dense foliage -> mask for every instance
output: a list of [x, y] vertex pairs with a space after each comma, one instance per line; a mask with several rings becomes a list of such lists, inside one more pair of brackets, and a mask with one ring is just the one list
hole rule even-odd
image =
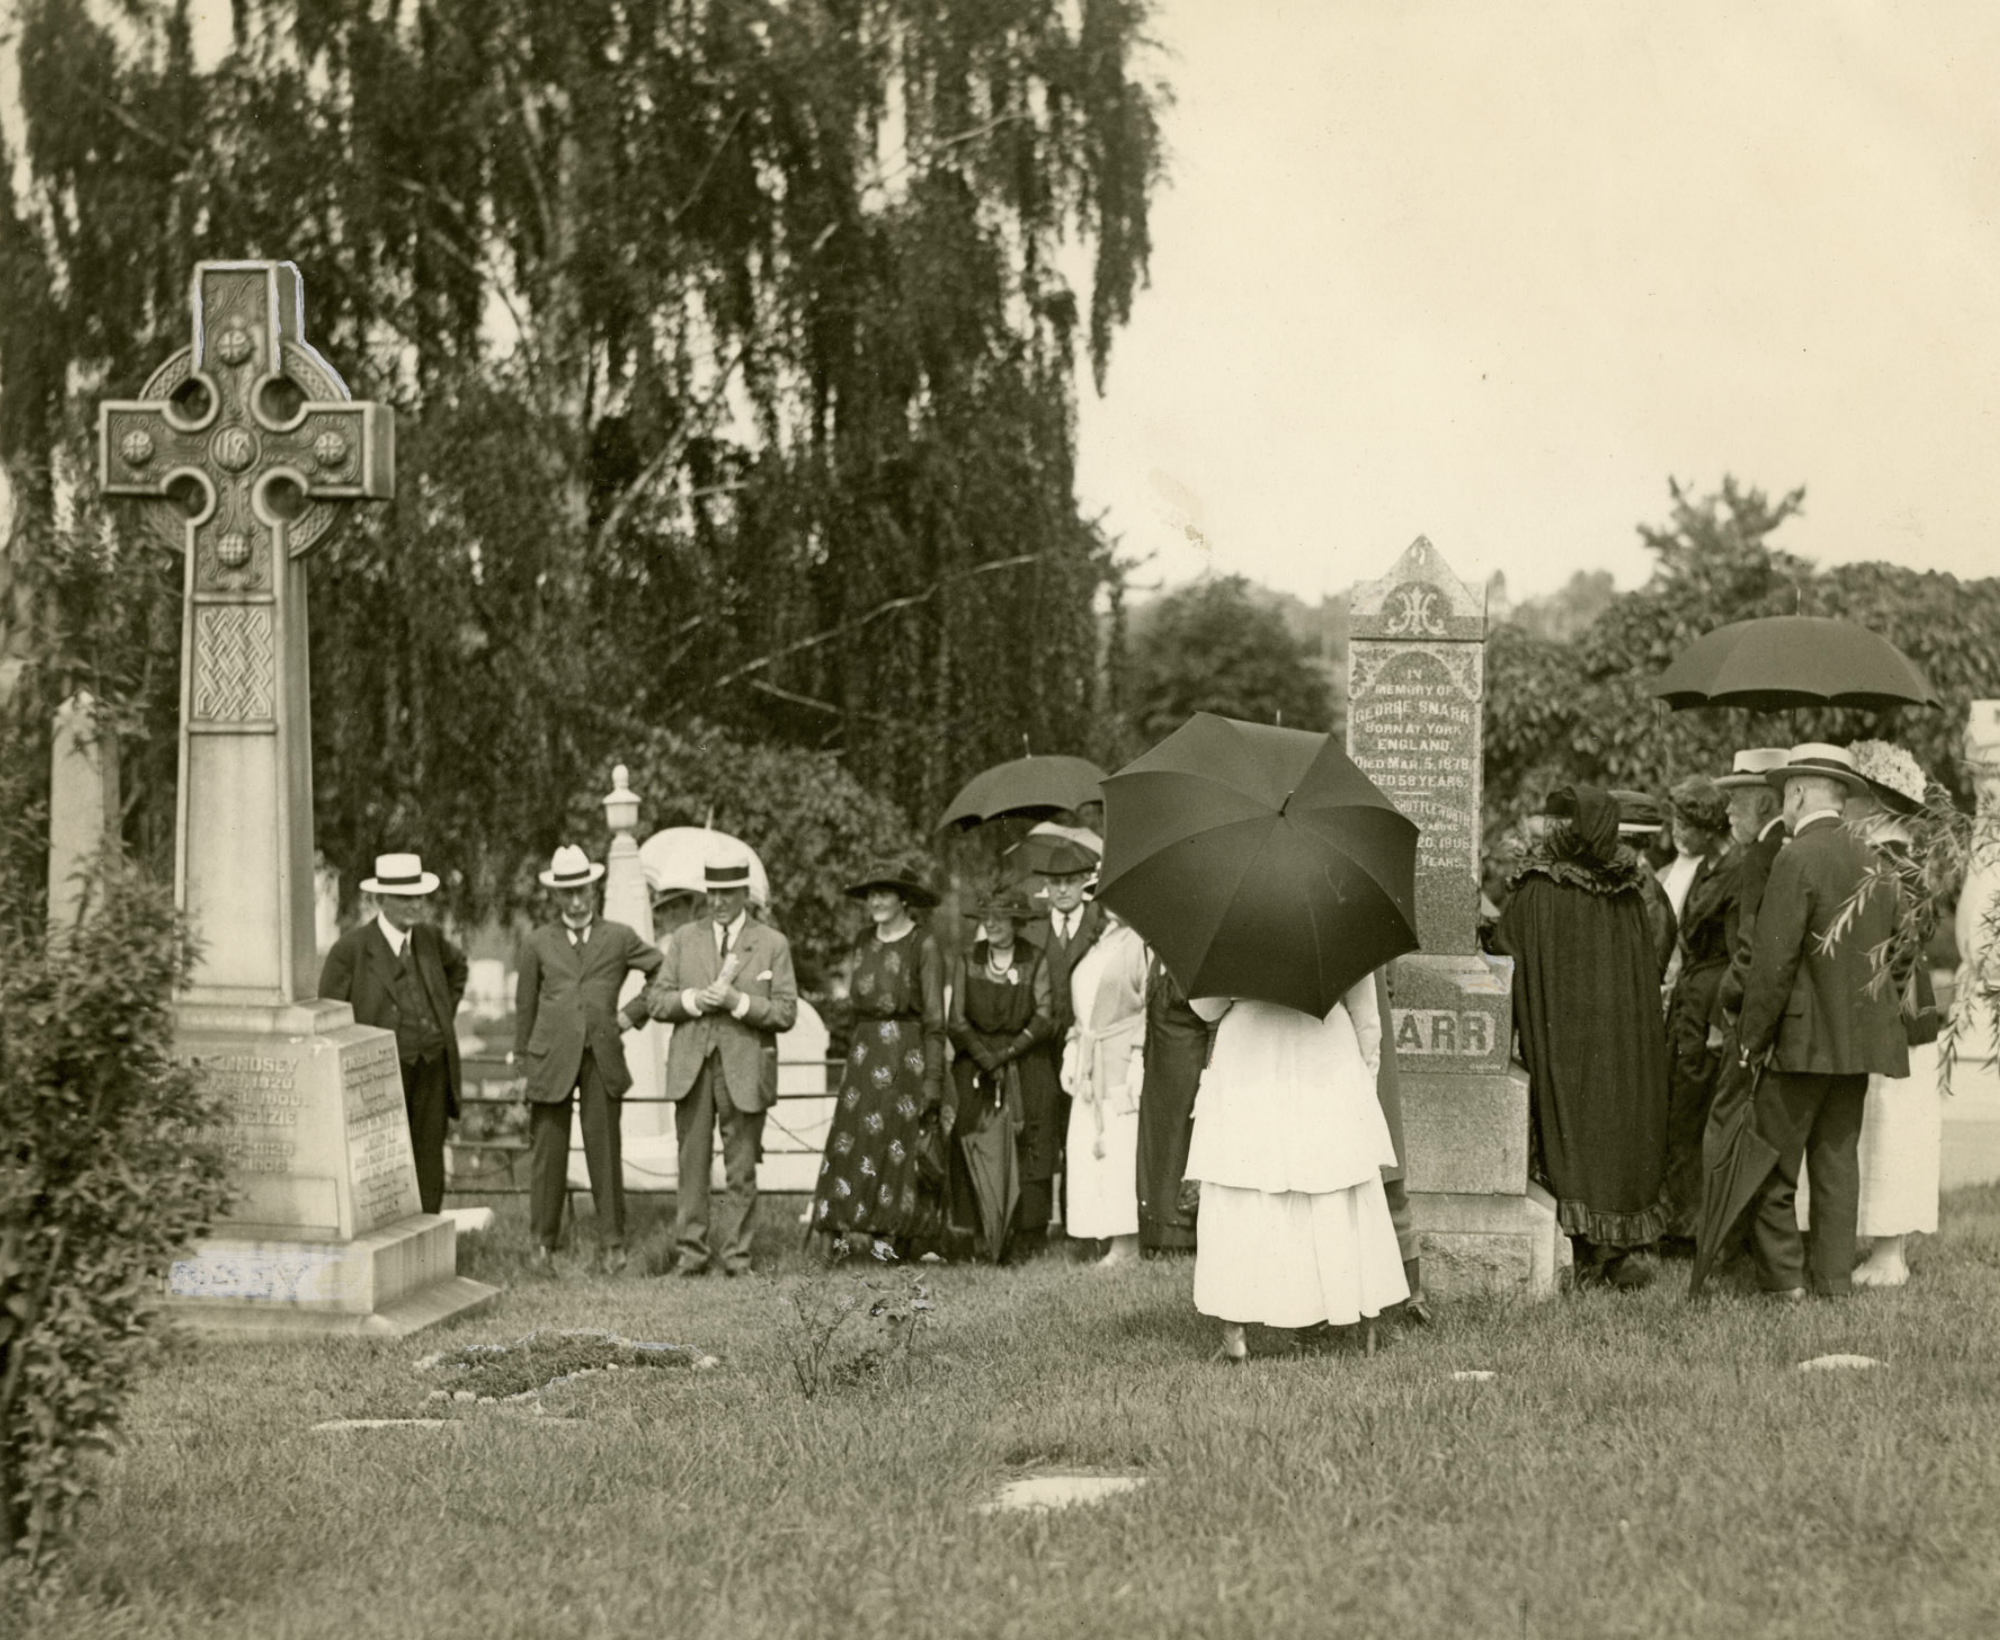
[[1171, 733], [1199, 710], [1237, 718], [1322, 730], [1330, 726], [1331, 700], [1325, 676], [1316, 666], [1310, 648], [1292, 633], [1281, 611], [1257, 600], [1241, 576], [1206, 577], [1145, 607], [1143, 620], [1134, 622], [1127, 665], [1127, 712], [1143, 748]]
[[186, 947], [168, 896], [128, 869], [113, 864], [95, 878], [80, 925], [51, 938], [40, 928], [40, 898], [11, 873], [0, 875], [0, 1275], [0, 1542], [37, 1559], [57, 1545], [88, 1489], [88, 1456], [112, 1438], [131, 1375], [150, 1346], [161, 1284], [170, 1260], [202, 1231], [227, 1198], [221, 1156], [200, 1135], [221, 1121], [218, 1100], [173, 1061], [170, 997], [184, 970]]
[[[1962, 762], [1968, 701], [2000, 695], [2000, 579], [1973, 581], [1876, 562], [1821, 569], [1770, 544], [1768, 537], [1804, 506], [1802, 488], [1777, 500], [1725, 478], [1719, 492], [1697, 500], [1675, 483], [1668, 523], [1640, 531], [1657, 558], [1653, 575], [1642, 587], [1616, 598], [1573, 640], [1556, 642], [1504, 622], [1493, 630], [1488, 644], [1485, 759], [1485, 820], [1489, 841], [1540, 803], [1551, 786], [1573, 779], [1660, 792], [1685, 773], [1726, 771], [1734, 750], [1749, 745], [1878, 737], [1904, 744], [1951, 795], [1964, 800], [1972, 786]], [[1946, 705], [1944, 710], [1906, 709], [1890, 714], [1810, 711], [1764, 718], [1736, 710], [1669, 711], [1651, 695], [1659, 675], [1682, 650], [1715, 627], [1754, 617], [1798, 613], [1847, 618], [1884, 635], [1923, 667]]]
[[[408, 0], [244, 0], [214, 67], [196, 50], [187, 0], [96, 7], [83, 0], [24, 0], [17, 10], [25, 152], [0, 156], [15, 184], [0, 200], [0, 447], [28, 521], [93, 529], [88, 504], [96, 397], [133, 391], [187, 335], [189, 272], [198, 257], [282, 256], [304, 270], [309, 334], [357, 392], [397, 406], [399, 495], [317, 553], [312, 621], [320, 840], [343, 863], [396, 843], [456, 864], [460, 913], [504, 908], [522, 863], [554, 846], [568, 799], [643, 729], [700, 716], [746, 738], [836, 752], [851, 775], [921, 819], [975, 769], [1021, 748], [1090, 750], [1104, 708], [1095, 603], [1115, 572], [1106, 542], [1078, 512], [1073, 488], [1074, 390], [1081, 361], [1100, 379], [1148, 260], [1147, 200], [1160, 175], [1159, 88], [1140, 77], [1144, 0]], [[170, 760], [133, 779], [137, 800], [169, 815]]]
[[[641, 795], [641, 835], [670, 826], [707, 825], [754, 842], [772, 884], [771, 920], [791, 942], [802, 988], [821, 996], [861, 924], [855, 904], [842, 890], [879, 860], [919, 857], [923, 840], [895, 805], [861, 787], [833, 755], [744, 742], [709, 724], [694, 722], [681, 729], [655, 731], [626, 758], [632, 789]], [[595, 836], [603, 826], [602, 807], [587, 798], [574, 806], [570, 818], [573, 836]], [[609, 790], [609, 769], [599, 790]]]

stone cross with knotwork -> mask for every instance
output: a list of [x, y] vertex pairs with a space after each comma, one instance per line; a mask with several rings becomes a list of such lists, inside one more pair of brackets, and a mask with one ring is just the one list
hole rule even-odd
[[281, 1006], [314, 994], [313, 833], [305, 559], [358, 499], [387, 499], [393, 492], [393, 410], [352, 399], [340, 377], [305, 340], [302, 282], [290, 262], [200, 262], [194, 274], [192, 343], [155, 370], [139, 399], [100, 405], [100, 481], [107, 496], [140, 498], [146, 528], [185, 559], [176, 876], [178, 900], [203, 944], [185, 1001], [223, 1006]]

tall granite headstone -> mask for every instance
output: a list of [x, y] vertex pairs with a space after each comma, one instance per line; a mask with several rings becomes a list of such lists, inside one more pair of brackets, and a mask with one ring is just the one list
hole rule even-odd
[[393, 417], [388, 407], [353, 401], [341, 379], [305, 340], [302, 284], [292, 263], [201, 262], [193, 275], [193, 340], [153, 373], [139, 399], [100, 405], [100, 478], [104, 494], [133, 499], [144, 525], [185, 563], [176, 849], [176, 896], [201, 944], [189, 985], [176, 1002], [178, 1054], [229, 1095], [229, 1118], [219, 1134], [241, 1195], [219, 1232], [172, 1266], [169, 1294], [192, 1320], [240, 1333], [403, 1332], [490, 1301], [495, 1290], [455, 1277], [454, 1225], [420, 1213], [394, 1034], [355, 1023], [348, 1004], [317, 999], [305, 558], [356, 501], [393, 493]]
[[1425, 1284], [1433, 1291], [1551, 1291], [1569, 1248], [1557, 1231], [1553, 1199], [1528, 1179], [1528, 1083], [1511, 1058], [1511, 960], [1481, 955], [1477, 942], [1485, 621], [1484, 594], [1460, 581], [1428, 540], [1419, 537], [1381, 580], [1357, 584], [1349, 600], [1349, 755], [1419, 827], [1416, 903], [1420, 952], [1397, 960], [1391, 972], [1391, 1032], [1398, 1061], [1413, 1219], [1421, 1237]]
[[118, 743], [112, 727], [103, 719], [94, 696], [86, 689], [67, 698], [55, 713], [52, 730], [47, 887], [47, 919], [51, 931], [75, 926], [83, 908], [84, 874], [109, 838], [117, 837], [120, 803]]

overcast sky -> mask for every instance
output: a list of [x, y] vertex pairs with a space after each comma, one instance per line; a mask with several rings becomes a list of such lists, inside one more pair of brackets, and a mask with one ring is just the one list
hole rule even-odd
[[1213, 565], [1313, 598], [1375, 574], [1421, 532], [1470, 580], [1503, 568], [1515, 597], [1551, 590], [1579, 567], [1607, 567], [1629, 588], [1649, 570], [1634, 525], [1665, 517], [1669, 473], [1706, 492], [1727, 472], [1773, 493], [1806, 484], [1806, 512], [1776, 539], [1821, 562], [1880, 557], [1966, 575], [2000, 572], [2000, 7], [1987, 0], [1922, 4], [1496, 4], [1259, 0], [1161, 0], [1156, 26], [1178, 105], [1167, 117], [1172, 179], [1155, 206], [1152, 284], [1116, 347], [1106, 399], [1083, 403], [1080, 489], [1154, 575], [1179, 582]]

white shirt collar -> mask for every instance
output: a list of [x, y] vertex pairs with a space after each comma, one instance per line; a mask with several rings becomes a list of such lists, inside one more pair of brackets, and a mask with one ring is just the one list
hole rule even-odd
[[711, 932], [720, 928], [724, 933], [714, 935], [715, 941], [718, 951], [722, 948], [724, 934], [732, 946], [738, 944], [747, 918], [747, 909], [738, 912], [734, 919], [725, 926], [710, 921]]
[[1785, 822], [1783, 814], [1775, 815], [1759, 832], [1756, 839], [1760, 842], [1772, 834], [1772, 830], [1783, 828]]
[[379, 911], [376, 921], [393, 954], [400, 958], [409, 937], [408, 932], [397, 928]]
[[1802, 814], [1793, 830], [1793, 836], [1797, 835], [1819, 819], [1828, 818], [1838, 821], [1842, 819], [1842, 811], [1831, 808], [1820, 808]]

